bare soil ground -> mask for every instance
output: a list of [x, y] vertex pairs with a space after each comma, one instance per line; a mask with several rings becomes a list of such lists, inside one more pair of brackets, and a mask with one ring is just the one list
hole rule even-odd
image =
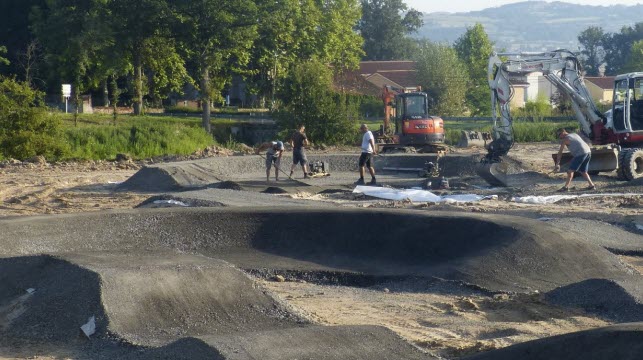
[[[607, 325], [608, 321], [585, 314], [580, 311], [557, 307], [546, 303], [539, 294], [524, 295], [508, 294], [462, 294], [431, 292], [411, 292], [381, 287], [363, 288], [318, 285], [302, 282], [274, 282], [258, 280], [271, 292], [298, 310], [312, 321], [322, 324], [345, 325], [370, 324], [386, 326], [417, 346], [435, 355], [451, 358], [544, 337]], [[5, 164], [0, 169], [0, 217], [85, 212], [111, 209], [132, 208], [147, 199], [151, 195], [115, 191], [116, 184], [124, 181], [139, 169], [139, 165], [129, 163], [90, 162], [58, 164], [35, 163]], [[362, 199], [351, 194], [297, 195], [324, 201], [340, 202], [349, 206], [415, 208], [423, 211], [444, 210], [470, 212], [502, 213], [533, 218], [548, 217], [558, 218], [575, 217], [629, 226], [638, 221], [643, 225], [643, 185], [624, 187], [611, 176], [595, 177], [599, 192], [628, 192], [634, 195], [612, 198], [582, 199], [569, 200], [549, 205], [534, 205], [511, 202], [510, 198], [521, 194], [538, 195], [552, 195], [563, 183], [563, 175], [551, 174], [552, 164], [550, 154], [557, 151], [559, 145], [552, 143], [536, 144], [519, 144], [512, 150], [511, 157], [540, 177], [525, 176], [524, 188], [518, 193], [505, 193], [500, 190], [498, 199], [476, 203], [432, 205]], [[622, 258], [642, 273], [641, 257], [629, 256]], [[31, 354], [16, 354], [16, 358], [47, 359], [52, 357], [35, 357]], [[483, 153], [482, 149], [462, 149], [454, 151], [461, 153]], [[475, 183], [477, 179], [461, 179]], [[68, 354], [60, 354], [59, 358], [67, 358]], [[0, 317], [6, 310], [0, 309]]]

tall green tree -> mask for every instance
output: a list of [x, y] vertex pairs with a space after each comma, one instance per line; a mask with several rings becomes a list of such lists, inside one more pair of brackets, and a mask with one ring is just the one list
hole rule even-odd
[[489, 57], [493, 51], [493, 44], [490, 40], [482, 24], [477, 23], [472, 27], [467, 28], [467, 31], [459, 38], [455, 41], [454, 48], [462, 62], [466, 65], [470, 79], [470, 85], [467, 91], [466, 98], [466, 104], [472, 116], [486, 116], [490, 115], [491, 107], [487, 77], [487, 70]]
[[625, 72], [625, 65], [629, 58], [633, 43], [640, 40], [643, 40], [643, 22], [639, 22], [632, 26], [625, 26], [617, 33], [606, 34], [603, 43], [605, 50], [606, 74], [611, 75], [616, 75]]
[[643, 40], [640, 40], [633, 43], [630, 51], [630, 55], [624, 68], [624, 72], [643, 72]]
[[105, 55], [105, 48], [113, 45], [113, 36], [107, 21], [109, 11], [107, 6], [108, 0], [47, 0], [45, 7], [33, 9], [34, 31], [44, 48], [47, 70], [50, 74], [49, 84], [71, 83], [73, 87], [72, 93], [77, 115], [81, 102], [81, 95], [91, 88], [95, 88], [102, 79], [99, 69]]
[[122, 56], [126, 57], [133, 71], [133, 106], [135, 116], [143, 113], [144, 96], [147, 92], [145, 81], [145, 55], [153, 52], [159, 58], [167, 55], [168, 47], [164, 47], [163, 51], [156, 51], [155, 46], [164, 40], [171, 38], [172, 26], [172, 14], [167, 0], [110, 0], [110, 8], [113, 13], [113, 27], [119, 51], [122, 51]]
[[362, 50], [363, 39], [354, 29], [358, 23], [361, 15], [360, 5], [358, 0], [317, 0], [317, 3], [320, 8], [322, 17], [319, 30], [317, 47], [319, 51], [318, 55], [319, 59], [328, 64], [332, 65], [335, 72], [358, 67], [362, 55], [364, 54]]
[[364, 39], [365, 60], [396, 60], [409, 59], [415, 42], [408, 36], [423, 26], [422, 12], [412, 9], [408, 9], [406, 4], [401, 0], [362, 0], [362, 17], [357, 27]]
[[251, 48], [257, 35], [257, 6], [253, 1], [247, 0], [178, 0], [174, 2], [176, 11], [182, 23], [182, 39], [195, 66], [195, 72], [193, 78], [198, 79], [203, 110], [202, 125], [207, 132], [211, 131], [210, 117], [211, 113], [211, 102], [221, 97], [220, 93], [224, 86], [229, 81], [231, 73], [244, 73], [251, 56]]
[[257, 30], [258, 34], [252, 49], [252, 54], [248, 67], [252, 70], [246, 77], [251, 93], [261, 95], [263, 107], [265, 103], [265, 97], [271, 94], [274, 99], [278, 79], [284, 77], [291, 66], [297, 61], [308, 58], [313, 47], [305, 45], [315, 40], [315, 29], [318, 25], [321, 15], [314, 2], [293, 0], [276, 1], [268, 0], [257, 0], [259, 19]]
[[584, 66], [587, 76], [600, 76], [600, 66], [604, 63], [605, 55], [604, 45], [605, 33], [601, 27], [594, 26], [590, 26], [579, 34], [578, 40], [582, 47], [581, 54], [581, 60]]
[[455, 50], [449, 45], [426, 42], [421, 46], [417, 60], [418, 79], [421, 85], [430, 98], [432, 112], [441, 116], [462, 116], [465, 112], [465, 97], [469, 83], [469, 79], [466, 66], [459, 58]]

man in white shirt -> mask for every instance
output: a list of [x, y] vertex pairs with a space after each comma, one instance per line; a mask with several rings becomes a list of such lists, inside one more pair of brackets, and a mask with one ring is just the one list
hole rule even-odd
[[370, 185], [376, 185], [375, 171], [372, 165], [372, 156], [377, 154], [375, 148], [374, 137], [371, 131], [369, 131], [366, 124], [361, 124], [360, 130], [364, 133], [361, 148], [362, 152], [359, 159], [359, 168], [360, 176], [359, 180], [354, 184], [359, 185], [364, 185], [364, 166], [368, 167], [371, 177]]

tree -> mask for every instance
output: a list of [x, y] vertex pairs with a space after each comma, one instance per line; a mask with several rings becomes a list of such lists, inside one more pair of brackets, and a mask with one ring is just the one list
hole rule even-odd
[[7, 50], [6, 55], [6, 59], [12, 63], [8, 66], [0, 68], [0, 74], [9, 75], [19, 75], [22, 69], [18, 60], [21, 53], [24, 53], [27, 47], [35, 38], [30, 28], [30, 15], [32, 7], [41, 7], [45, 5], [46, 0], [6, 0], [0, 2], [0, 38]]
[[365, 60], [398, 60], [410, 58], [413, 41], [409, 36], [423, 26], [422, 12], [412, 9], [408, 9], [405, 3], [401, 0], [362, 0], [362, 17], [357, 27], [364, 39]]
[[108, 21], [108, 10], [106, 0], [48, 0], [44, 8], [34, 8], [32, 16], [34, 20], [33, 28], [44, 48], [45, 55], [47, 59], [48, 71], [51, 75], [50, 82], [59, 84], [69, 82], [73, 85], [73, 98], [76, 106], [75, 119], [77, 118], [78, 110], [81, 104], [82, 94], [98, 85], [102, 79], [101, 72], [97, 70], [104, 59], [105, 48], [114, 44]]
[[418, 78], [422, 87], [426, 91], [430, 98], [432, 104], [431, 109], [433, 113], [442, 116], [459, 116], [463, 115], [465, 108], [465, 96], [469, 83], [469, 79], [465, 64], [459, 59], [455, 50], [448, 45], [426, 42], [421, 46], [417, 61]]
[[171, 12], [167, 0], [112, 0], [109, 5], [113, 13], [113, 26], [118, 48], [128, 60], [132, 67], [134, 76], [132, 85], [134, 114], [139, 115], [143, 113], [144, 96], [147, 91], [144, 81], [145, 55], [151, 52], [157, 57], [173, 56], [173, 48], [168, 55], [168, 46], [164, 47], [162, 51], [156, 51], [155, 46], [164, 40], [171, 38], [172, 23], [171, 18]]
[[603, 47], [605, 37], [605, 33], [601, 27], [594, 26], [590, 26], [579, 34], [578, 40], [582, 47], [581, 54], [581, 60], [584, 66], [587, 76], [600, 76], [600, 66], [604, 63], [605, 55], [605, 51]]
[[643, 71], [643, 39], [633, 43], [631, 47], [630, 55], [624, 68], [624, 72], [638, 72]]
[[194, 63], [196, 72], [193, 77], [199, 80], [201, 99], [203, 110], [202, 125], [207, 132], [211, 132], [210, 117], [210, 107], [213, 100], [221, 97], [220, 93], [232, 73], [243, 73], [250, 59], [252, 46], [257, 34], [257, 8], [254, 2], [249, 0], [175, 0], [176, 11], [182, 22], [182, 40]]
[[333, 72], [329, 66], [318, 60], [312, 59], [298, 64], [290, 71], [279, 94], [285, 105], [277, 112], [276, 116], [279, 128], [287, 132], [295, 128], [298, 124], [303, 123], [306, 127], [309, 138], [316, 142], [331, 144], [347, 143], [353, 140], [356, 133], [355, 122], [357, 118], [358, 102], [346, 94], [333, 91]]
[[603, 44], [605, 50], [606, 74], [615, 75], [625, 72], [624, 68], [627, 61], [630, 56], [630, 52], [632, 48], [633, 43], [639, 40], [643, 40], [643, 22], [639, 22], [632, 27], [627, 26], [623, 27], [619, 33], [605, 34], [605, 38]]
[[462, 62], [466, 65], [471, 82], [466, 97], [466, 104], [472, 116], [486, 116], [490, 115], [491, 109], [487, 76], [488, 59], [493, 51], [493, 45], [481, 24], [477, 23], [473, 27], [467, 28], [467, 31], [459, 38], [455, 41], [454, 48]]
[[353, 69], [357, 67], [363, 54], [362, 48], [363, 42], [362, 38], [354, 29], [358, 23], [361, 15], [360, 6], [358, 0], [317, 0], [320, 7], [322, 17], [319, 30], [317, 47], [319, 52], [317, 54], [320, 60], [333, 66], [334, 71], [340, 72], [346, 69]]

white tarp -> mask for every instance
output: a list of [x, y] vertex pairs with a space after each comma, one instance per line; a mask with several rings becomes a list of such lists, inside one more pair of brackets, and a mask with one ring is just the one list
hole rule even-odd
[[176, 205], [184, 207], [188, 207], [190, 206], [180, 201], [169, 199], [171, 200], [156, 200], [152, 203], [157, 204], [169, 204]]
[[414, 202], [430, 202], [434, 203], [447, 202], [478, 202], [486, 197], [474, 194], [451, 195], [445, 196], [439, 196], [432, 193], [430, 191], [414, 189], [398, 189], [382, 187], [362, 186], [357, 186], [353, 191], [353, 193], [361, 193], [366, 195], [383, 199], [400, 201], [407, 200], [407, 199]]
[[574, 199], [579, 198], [593, 198], [612, 197], [635, 196], [643, 196], [643, 194], [638, 194], [610, 193], [604, 194], [592, 194], [570, 195], [562, 195], [540, 196], [535, 196], [513, 197], [512, 200], [513, 202], [529, 204], [552, 204], [562, 200]]

